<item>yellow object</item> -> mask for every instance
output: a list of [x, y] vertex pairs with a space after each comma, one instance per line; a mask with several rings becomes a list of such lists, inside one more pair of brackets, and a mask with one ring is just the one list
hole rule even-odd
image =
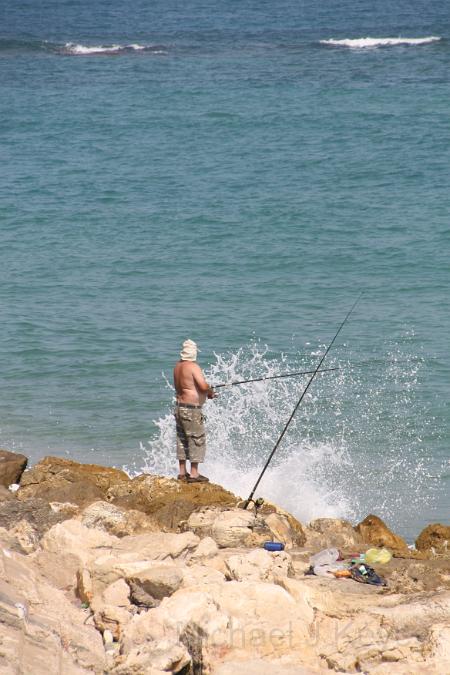
[[385, 548], [380, 549], [378, 548], [371, 548], [366, 551], [365, 556], [365, 562], [369, 564], [374, 564], [378, 563], [385, 564], [389, 562], [392, 557], [392, 553]]

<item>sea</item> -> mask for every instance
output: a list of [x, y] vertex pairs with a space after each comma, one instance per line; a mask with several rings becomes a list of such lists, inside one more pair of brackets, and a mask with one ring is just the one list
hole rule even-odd
[[[429, 522], [449, 523], [450, 509], [450, 126], [450, 8], [446, 0], [278, 0], [163, 0], [0, 0], [0, 446], [27, 455], [31, 465], [47, 454], [124, 468], [130, 473], [176, 474], [172, 371], [184, 339], [193, 338], [200, 347], [199, 363], [215, 385], [315, 369], [353, 304], [357, 302], [321, 366], [331, 370], [315, 376], [254, 495], [282, 504], [305, 523], [319, 517], [343, 517], [354, 523], [374, 512], [411, 543]], [[205, 405], [208, 450], [202, 473], [243, 497], [247, 497], [312, 375], [299, 375], [219, 388], [219, 397]]]

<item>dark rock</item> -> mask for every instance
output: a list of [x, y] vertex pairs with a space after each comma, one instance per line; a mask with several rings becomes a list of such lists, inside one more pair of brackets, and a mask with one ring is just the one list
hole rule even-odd
[[148, 593], [138, 584], [132, 581], [128, 581], [130, 589], [130, 599], [133, 604], [139, 607], [143, 607], [147, 609], [151, 609], [156, 607], [160, 604], [160, 600], [158, 600], [153, 597]]
[[7, 487], [12, 484], [18, 483], [27, 464], [28, 460], [24, 455], [15, 453], [5, 450], [0, 450], [0, 485]]
[[32, 498], [25, 502], [14, 499], [0, 503], [0, 527], [10, 530], [21, 521], [25, 521], [31, 525], [39, 538], [49, 529], [54, 525], [70, 517], [63, 512], [55, 513], [51, 508], [47, 501], [39, 498]]
[[239, 499], [230, 492], [218, 485], [211, 483], [191, 484], [169, 478], [143, 474], [126, 483], [118, 483], [109, 489], [106, 496], [109, 501], [123, 508], [139, 510], [151, 516], [162, 530], [171, 531], [176, 531], [182, 521], [186, 520], [192, 512], [204, 506], [220, 506], [224, 507], [235, 506]]

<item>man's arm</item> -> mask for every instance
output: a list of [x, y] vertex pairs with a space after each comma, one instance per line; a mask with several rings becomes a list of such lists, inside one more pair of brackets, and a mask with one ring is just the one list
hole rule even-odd
[[202, 371], [198, 364], [195, 364], [196, 367], [193, 370], [193, 376], [196, 386], [201, 393], [206, 393], [208, 398], [215, 398], [217, 395], [212, 388], [206, 381]]

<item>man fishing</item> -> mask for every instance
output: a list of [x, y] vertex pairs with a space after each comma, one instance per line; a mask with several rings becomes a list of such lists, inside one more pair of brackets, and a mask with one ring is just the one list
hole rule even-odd
[[[200, 474], [198, 470], [198, 464], [204, 461], [206, 449], [206, 439], [202, 406], [207, 398], [212, 399], [217, 396], [213, 389], [206, 381], [200, 367], [196, 362], [198, 349], [195, 342], [189, 339], [183, 342], [180, 359], [174, 367], [174, 384], [176, 392], [176, 399], [175, 412], [177, 443], [177, 458], [179, 462], [179, 470], [178, 479], [192, 483], [209, 482], [208, 478]], [[188, 474], [186, 465], [186, 461], [190, 461], [190, 472]]]

